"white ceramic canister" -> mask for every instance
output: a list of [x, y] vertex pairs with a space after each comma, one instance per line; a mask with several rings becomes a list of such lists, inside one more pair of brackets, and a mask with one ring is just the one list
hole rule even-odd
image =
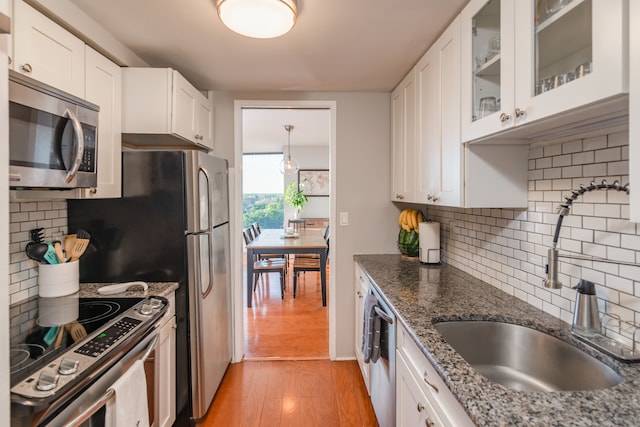
[[57, 264], [39, 264], [39, 276], [38, 281], [40, 297], [59, 297], [73, 294], [79, 290], [79, 261], [74, 261]]

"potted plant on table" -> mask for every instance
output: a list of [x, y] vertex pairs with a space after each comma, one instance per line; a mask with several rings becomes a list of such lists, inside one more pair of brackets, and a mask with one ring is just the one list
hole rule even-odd
[[285, 201], [291, 206], [295, 209], [295, 214], [296, 220], [299, 216], [301, 211], [308, 200], [307, 196], [304, 195], [302, 189], [298, 186], [296, 181], [292, 181], [287, 187], [285, 191]]

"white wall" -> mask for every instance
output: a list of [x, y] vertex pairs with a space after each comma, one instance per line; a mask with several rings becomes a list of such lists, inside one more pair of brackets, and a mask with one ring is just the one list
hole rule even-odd
[[[300, 169], [330, 169], [330, 157], [329, 146], [291, 146], [291, 155], [298, 163]], [[301, 218], [330, 218], [330, 197], [308, 197], [308, 201], [301, 213]], [[285, 224], [289, 218], [294, 218], [295, 209], [289, 205], [285, 203], [284, 218], [285, 216]], [[284, 188], [286, 189], [290, 182], [298, 180], [297, 174], [284, 176]], [[285, 145], [282, 152], [287, 153], [287, 148]], [[327, 133], [331, 132], [328, 128]]]
[[[284, 92], [238, 93], [216, 92], [215, 125], [216, 155], [225, 157], [234, 165], [234, 100], [292, 100], [301, 101], [324, 100], [335, 101], [337, 114], [335, 150], [331, 157], [331, 169], [336, 181], [331, 214], [334, 224], [339, 212], [349, 212], [350, 224], [345, 227], [333, 226], [331, 278], [336, 287], [329, 292], [335, 292], [336, 334], [334, 344], [337, 358], [354, 358], [354, 274], [353, 255], [357, 253], [396, 253], [397, 218], [398, 210], [389, 200], [390, 152], [390, 95], [386, 93], [360, 93]], [[235, 243], [240, 244], [239, 233]], [[234, 249], [240, 251], [240, 245]], [[243, 286], [240, 282], [234, 286]]]
[[[578, 189], [580, 184], [588, 185], [594, 178], [598, 184], [604, 178], [609, 183], [619, 180], [624, 186], [628, 181], [628, 134], [625, 132], [531, 148], [529, 156], [529, 209], [468, 209], [427, 206], [427, 217], [442, 224], [441, 237], [444, 261], [465, 271], [565, 321], [571, 324], [576, 291], [572, 289], [581, 277], [596, 283], [600, 312], [615, 315], [628, 322], [640, 324], [640, 267], [624, 266], [617, 264], [561, 259], [559, 280], [565, 285], [560, 289], [548, 289], [543, 286], [547, 251], [551, 245], [558, 216], [556, 209], [572, 189]], [[570, 252], [620, 261], [637, 262], [640, 258], [640, 231], [635, 223], [629, 221], [629, 198], [624, 192], [596, 190], [585, 194], [573, 203], [570, 214], [564, 218], [558, 243], [561, 255]], [[628, 330], [618, 338], [629, 343], [630, 334]]]

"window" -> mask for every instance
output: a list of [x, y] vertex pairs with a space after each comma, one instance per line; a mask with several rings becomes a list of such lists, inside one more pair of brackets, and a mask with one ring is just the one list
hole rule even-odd
[[283, 227], [284, 217], [284, 177], [279, 171], [279, 164], [282, 159], [283, 153], [248, 153], [243, 155], [243, 228], [249, 227], [253, 223], [258, 221], [262, 229], [279, 229]]

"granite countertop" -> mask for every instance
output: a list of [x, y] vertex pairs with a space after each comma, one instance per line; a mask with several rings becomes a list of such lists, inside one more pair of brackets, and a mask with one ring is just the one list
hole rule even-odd
[[[415, 261], [404, 260], [400, 255], [357, 255], [353, 258], [361, 266], [414, 339], [473, 421], [480, 426], [593, 426], [597, 425], [636, 426], [640, 423], [640, 364], [621, 363], [585, 345], [571, 336], [570, 325], [456, 268], [446, 265], [425, 265]], [[623, 377], [623, 383], [609, 389], [591, 391], [533, 392], [517, 391], [490, 381], [478, 374], [438, 333], [432, 323], [445, 320], [493, 320], [517, 324], [540, 330], [570, 343], [607, 364]]]
[[143, 298], [147, 296], [159, 296], [166, 297], [176, 290], [180, 285], [176, 282], [145, 282], [148, 286], [147, 291], [143, 291], [142, 286], [135, 286], [125, 292], [109, 295], [102, 295], [98, 293], [98, 289], [109, 284], [110, 283], [81, 283], [78, 293], [78, 297], [83, 298], [98, 298], [102, 297], [123, 298]]

